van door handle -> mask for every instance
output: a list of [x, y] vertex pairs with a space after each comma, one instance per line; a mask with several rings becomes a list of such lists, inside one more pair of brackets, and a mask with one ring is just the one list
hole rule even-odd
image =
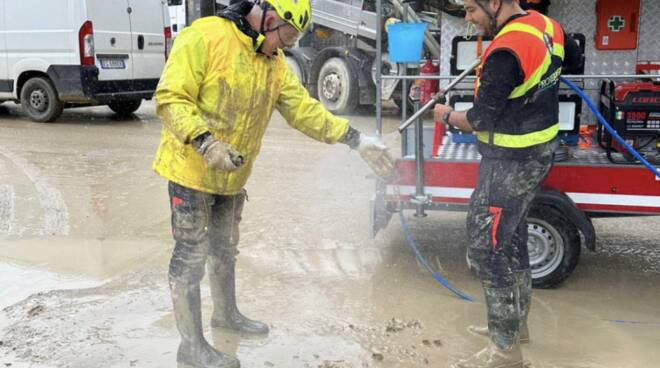
[[139, 50], [143, 50], [144, 48], [144, 37], [143, 35], [139, 35], [137, 40], [138, 42], [138, 48]]

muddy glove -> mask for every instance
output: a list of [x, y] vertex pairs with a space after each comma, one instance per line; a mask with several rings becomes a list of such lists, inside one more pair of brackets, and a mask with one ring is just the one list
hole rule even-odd
[[360, 136], [360, 143], [357, 149], [363, 159], [377, 175], [383, 178], [387, 178], [393, 176], [394, 164], [394, 160], [389, 152], [389, 148], [378, 138], [369, 136], [362, 134]]
[[196, 150], [204, 159], [209, 168], [221, 171], [233, 171], [238, 169], [244, 162], [244, 158], [228, 144], [217, 140], [209, 133], [205, 133], [194, 139], [192, 143]]
[[391, 177], [394, 172], [394, 160], [390, 154], [389, 149], [379, 138], [368, 136], [349, 126], [349, 130], [340, 142], [348, 145], [353, 149], [357, 150], [362, 158], [379, 177], [386, 178]]

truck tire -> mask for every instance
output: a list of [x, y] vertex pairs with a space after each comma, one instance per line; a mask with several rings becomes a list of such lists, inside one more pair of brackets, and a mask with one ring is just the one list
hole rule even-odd
[[[406, 95], [407, 97], [406, 103], [407, 117], [411, 116], [415, 111], [414, 101], [410, 99], [409, 95], [414, 81], [409, 81], [407, 88], [408, 91]], [[402, 88], [398, 87], [391, 97], [393, 101], [399, 109], [401, 111], [403, 111], [403, 107]]]
[[552, 288], [557, 286], [569, 276], [578, 264], [581, 248], [581, 239], [577, 227], [572, 223], [566, 220], [566, 216], [557, 209], [546, 205], [533, 205], [528, 216], [528, 248], [532, 273], [533, 287], [538, 288]]
[[291, 71], [297, 76], [298, 80], [302, 83], [304, 83], [302, 67], [300, 66], [298, 62], [294, 57], [290, 55], [286, 55], [285, 57], [288, 65]]
[[138, 110], [142, 102], [141, 98], [140, 100], [131, 100], [115, 101], [108, 103], [108, 107], [115, 112], [118, 116], [123, 118], [128, 117], [136, 111]]
[[320, 70], [317, 82], [318, 93], [319, 99], [328, 110], [333, 113], [343, 115], [352, 113], [358, 104], [358, 88], [357, 81], [358, 77], [353, 71], [344, 58], [337, 57], [327, 59]]
[[288, 49], [284, 51], [285, 56], [287, 63], [289, 67], [298, 78], [301, 84], [305, 85], [308, 83], [308, 79], [309, 71], [306, 64], [306, 60], [304, 54], [300, 50], [293, 48], [295, 49]]
[[42, 77], [33, 77], [24, 84], [21, 91], [21, 105], [26, 115], [32, 120], [36, 122], [51, 122], [56, 120], [61, 114], [65, 105], [59, 98], [57, 91], [49, 79]]

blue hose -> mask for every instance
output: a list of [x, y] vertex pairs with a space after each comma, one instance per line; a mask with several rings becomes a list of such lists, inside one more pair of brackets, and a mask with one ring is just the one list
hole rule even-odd
[[407, 242], [406, 242], [410, 249], [414, 252], [417, 259], [423, 266], [427, 270], [431, 273], [435, 280], [437, 281], [444, 287], [458, 297], [463, 300], [471, 302], [474, 302], [474, 299], [468, 295], [462, 292], [458, 289], [452, 285], [440, 275], [435, 272], [429, 265], [419, 251], [413, 238], [410, 230], [405, 220], [402, 209], [399, 213], [401, 224], [405, 234]]
[[620, 136], [604, 118], [590, 99], [582, 90], [573, 83], [563, 77], [559, 77], [561, 81], [572, 89], [581, 97], [596, 116], [598, 120], [619, 143], [626, 148], [626, 150], [630, 153], [653, 173], [656, 177], [660, 178], [660, 172], [654, 167], [627, 143]]

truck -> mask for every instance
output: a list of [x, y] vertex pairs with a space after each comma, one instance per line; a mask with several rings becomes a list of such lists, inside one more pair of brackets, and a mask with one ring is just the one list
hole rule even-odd
[[51, 122], [57, 119], [65, 108], [83, 106], [106, 105], [121, 116], [129, 115], [138, 109], [143, 99], [151, 99], [154, 92], [171, 46], [171, 33], [167, 3], [163, 0], [52, 0], [47, 2], [35, 0], [0, 0], [0, 90], [0, 101], [14, 101], [20, 103], [25, 114], [32, 120], [38, 122]]

